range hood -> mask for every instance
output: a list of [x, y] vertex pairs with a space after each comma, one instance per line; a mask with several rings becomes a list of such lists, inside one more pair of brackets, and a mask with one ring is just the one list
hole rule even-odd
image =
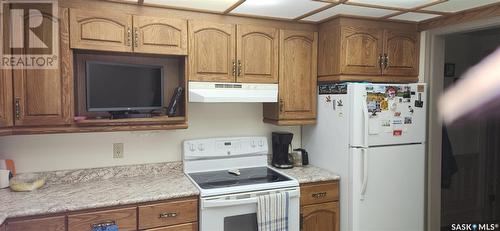
[[189, 102], [277, 102], [278, 94], [278, 84], [262, 84], [240, 83], [230, 83], [208, 82], [189, 82]]

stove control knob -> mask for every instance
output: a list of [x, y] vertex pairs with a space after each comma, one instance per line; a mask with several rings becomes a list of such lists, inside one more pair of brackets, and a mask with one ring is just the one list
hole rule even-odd
[[251, 147], [254, 148], [256, 147], [256, 145], [255, 141], [251, 141]]
[[192, 151], [192, 152], [196, 150], [195, 147], [195, 145], [193, 144], [189, 144], [189, 150]]
[[263, 140], [259, 140], [258, 145], [260, 146], [258, 147], [263, 147], [263, 143], [264, 145]]
[[199, 144], [198, 147], [199, 152], [200, 151], [204, 151], [204, 149], [205, 149], [203, 144]]

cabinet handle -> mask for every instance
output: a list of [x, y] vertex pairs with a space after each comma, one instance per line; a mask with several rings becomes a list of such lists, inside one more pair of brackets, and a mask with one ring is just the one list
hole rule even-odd
[[279, 111], [282, 112], [283, 112], [284, 104], [283, 100], [281, 98], [279, 101]]
[[300, 230], [304, 230], [303, 229], [304, 218], [302, 212], [300, 215], [300, 223], [299, 221], [300, 225]]
[[21, 98], [17, 97], [15, 99], [15, 114], [16, 120], [20, 120], [21, 115], [20, 108], [20, 99]]
[[327, 193], [328, 192], [317, 192], [319, 193], [314, 193], [313, 192], [312, 197], [316, 199], [320, 199], [326, 197]]
[[232, 62], [233, 67], [232, 72], [233, 76], [236, 76], [236, 62], [234, 59]]
[[238, 69], [237, 76], [239, 77], [241, 75], [242, 69], [242, 65], [240, 60], [238, 60]]
[[159, 218], [168, 218], [177, 217], [178, 215], [178, 213], [174, 212], [164, 212], [159, 214]]
[[131, 41], [132, 37], [131, 39], [132, 35], [131, 28], [129, 27], [127, 27], [127, 46], [131, 46]]
[[384, 54], [384, 70], [388, 68], [389, 64], [389, 56], [386, 54]]
[[138, 47], [138, 40], [139, 34], [138, 29], [136, 26], [134, 29], [134, 46], [137, 47]]
[[91, 228], [95, 229], [93, 228], [104, 228], [108, 226], [115, 225], [116, 223], [116, 222], [112, 220], [107, 220], [109, 221], [105, 221], [100, 223], [93, 224], [92, 223]]
[[379, 54], [379, 58], [378, 62], [380, 70], [381, 74], [382, 72], [384, 63], [384, 59], [382, 55], [383, 54]]

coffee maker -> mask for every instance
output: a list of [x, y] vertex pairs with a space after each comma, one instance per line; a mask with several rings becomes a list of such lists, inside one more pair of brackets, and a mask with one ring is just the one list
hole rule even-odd
[[272, 166], [276, 167], [277, 168], [285, 169], [292, 168], [293, 164], [290, 159], [289, 154], [290, 149], [292, 140], [293, 138], [293, 133], [283, 132], [273, 132], [272, 135], [272, 146], [273, 150], [272, 161]]

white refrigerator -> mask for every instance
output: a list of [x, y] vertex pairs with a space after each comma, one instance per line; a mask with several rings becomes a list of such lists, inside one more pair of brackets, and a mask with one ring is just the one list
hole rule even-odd
[[324, 84], [319, 86], [317, 124], [302, 127], [302, 145], [309, 151], [310, 164], [338, 173], [340, 177], [340, 223], [341, 231], [424, 231], [425, 164], [426, 110], [426, 86], [422, 84], [382, 84], [360, 83], [346, 83], [342, 84]]

